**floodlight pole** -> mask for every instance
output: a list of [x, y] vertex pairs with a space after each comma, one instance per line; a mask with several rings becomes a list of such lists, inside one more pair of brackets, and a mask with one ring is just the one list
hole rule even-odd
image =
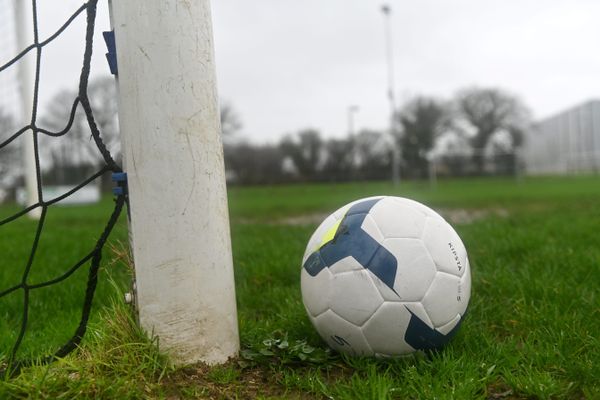
[[392, 147], [392, 182], [396, 187], [400, 182], [400, 152], [398, 146], [397, 139], [396, 120], [395, 116], [396, 112], [395, 89], [394, 76], [394, 66], [393, 43], [390, 18], [391, 14], [391, 7], [386, 4], [381, 7], [381, 10], [384, 16], [384, 23], [386, 47], [386, 51], [388, 75], [388, 97], [390, 109], [389, 134], [390, 140]]
[[354, 126], [354, 118], [355, 114], [359, 111], [359, 107], [356, 105], [349, 105], [347, 109], [347, 114], [348, 134], [351, 138], [354, 134], [355, 127]]
[[435, 189], [437, 186], [437, 160], [435, 156], [431, 156], [428, 160], [428, 172], [429, 178], [430, 188]]
[[135, 297], [141, 326], [150, 334], [158, 336], [161, 348], [167, 351], [178, 364], [201, 362], [212, 364], [224, 363], [239, 352], [239, 342], [228, 211], [216, 83], [210, 4], [209, 0], [162, 0], [124, 1], [112, 1], [112, 21], [115, 32], [118, 75], [120, 128], [123, 142], [124, 168], [127, 173], [130, 207], [130, 236], [135, 267], [136, 290]]
[[[32, 61], [35, 60], [35, 50], [32, 50], [18, 62], [18, 75], [20, 98], [20, 105], [22, 120], [25, 125], [31, 123], [34, 98], [33, 91], [35, 72]], [[22, 137], [22, 163], [27, 207], [38, 203], [39, 199], [38, 191], [34, 141], [33, 130], [28, 130]], [[19, 0], [14, 0], [15, 22], [17, 44], [19, 52], [34, 43], [34, 35], [32, 25], [33, 18], [32, 13], [31, 2]], [[41, 217], [41, 208], [39, 207], [30, 211], [27, 215], [31, 218], [37, 220]]]

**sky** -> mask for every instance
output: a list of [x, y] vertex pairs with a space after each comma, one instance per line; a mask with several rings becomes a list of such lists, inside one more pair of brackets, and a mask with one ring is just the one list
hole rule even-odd
[[[347, 111], [349, 106], [356, 105], [355, 128], [384, 129], [388, 121], [387, 81], [382, 1], [362, 0], [212, 0], [212, 7], [217, 73], [221, 101], [229, 103], [237, 112], [244, 126], [238, 136], [257, 143], [277, 141], [283, 134], [296, 132], [304, 128], [317, 128], [326, 137], [342, 137], [348, 132]], [[459, 89], [470, 86], [499, 87], [519, 96], [531, 109], [536, 119], [543, 118], [587, 100], [600, 97], [600, 54], [597, 50], [600, 37], [600, 1], [594, 0], [387, 0], [391, 8], [392, 36], [394, 56], [395, 91], [399, 104], [416, 95], [427, 95], [448, 99]], [[40, 98], [43, 106], [62, 88], [76, 88], [82, 53], [84, 20], [80, 18], [58, 41], [44, 51]], [[66, 17], [81, 4], [81, 0], [39, 0], [40, 27], [42, 37], [54, 31]], [[100, 0], [93, 70], [93, 76], [108, 74], [100, 32], [110, 28], [106, 0]], [[10, 35], [3, 33], [0, 45], [5, 47]], [[0, 77], [5, 93], [9, 85]]]

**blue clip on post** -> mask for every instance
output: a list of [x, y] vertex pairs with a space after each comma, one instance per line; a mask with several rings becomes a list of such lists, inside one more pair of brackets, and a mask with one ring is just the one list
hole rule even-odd
[[117, 186], [113, 188], [113, 193], [115, 196], [119, 196], [126, 195], [127, 193], [127, 173], [123, 172], [118, 172], [120, 173], [113, 173], [112, 176], [112, 181], [116, 183], [118, 185]]
[[111, 74], [118, 75], [118, 70], [116, 50], [116, 44], [115, 39], [114, 30], [112, 31], [107, 31], [103, 32], [103, 36], [107, 47], [108, 53], [106, 53], [106, 56], [110, 70]]

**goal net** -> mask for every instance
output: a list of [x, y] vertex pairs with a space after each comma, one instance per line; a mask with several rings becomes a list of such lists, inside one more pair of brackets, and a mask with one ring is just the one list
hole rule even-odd
[[[0, 307], [7, 312], [7, 318], [0, 320], [0, 331], [8, 333], [0, 338], [0, 369], [16, 370], [34, 360], [49, 361], [68, 354], [82, 341], [90, 317], [104, 247], [125, 205], [128, 209], [130, 244], [136, 271], [134, 296], [141, 328], [160, 338], [162, 348], [178, 363], [205, 362], [209, 364], [223, 363], [238, 353], [239, 342], [227, 199], [220, 129], [209, 0], [194, 1], [166, 0], [161, 2], [127, 1], [112, 2], [115, 47], [109, 49], [112, 70], [118, 70], [118, 102], [107, 92], [97, 91], [90, 79], [97, 0], [88, 0], [58, 23], [55, 16], [49, 32], [39, 30], [38, 0], [0, 0], [9, 2], [18, 43], [0, 65], [0, 76], [12, 73], [18, 77], [22, 118], [3, 131], [0, 141], [0, 153], [7, 154], [9, 147], [17, 144], [24, 149], [14, 153], [20, 159], [9, 166], [28, 189], [28, 200], [24, 208], [0, 208], [0, 230], [17, 226], [28, 232], [16, 236], [14, 249], [0, 240], [0, 250], [6, 254], [0, 260]], [[99, 226], [92, 239], [74, 235], [68, 243], [88, 246], [76, 260], [64, 258], [73, 250], [61, 252], [48, 234], [57, 203], [66, 201], [109, 172], [118, 183], [114, 205], [103, 228]], [[69, 101], [52, 100], [50, 107], [61, 106], [57, 113], [66, 114], [62, 124], [50, 126], [42, 118], [39, 84], [49, 80], [44, 73], [50, 51], [78, 22], [85, 26], [81, 40], [86, 45], [78, 63], [82, 70], [72, 84], [77, 89]], [[70, 190], [49, 195], [42, 190], [47, 179], [43, 169], [44, 149], [68, 138], [76, 138], [81, 145], [92, 145], [71, 159], [91, 167]], [[128, 177], [115, 160], [116, 143], [109, 143], [107, 131], [114, 122], [108, 123], [93, 100], [102, 93], [112, 105], [118, 103], [120, 129], [123, 133], [123, 160]], [[61, 296], [48, 297], [42, 293], [62, 287], [64, 292], [81, 291], [81, 305], [74, 316], [66, 315]], [[59, 343], [40, 347], [39, 343], [47, 341], [50, 319], [58, 319], [57, 325], [68, 322], [72, 329]], [[36, 210], [39, 214], [38, 221], [29, 219]], [[60, 268], [47, 268], [50, 262], [59, 264]], [[19, 15], [29, 15], [22, 24]], [[62, 3], [51, 3], [57, 7], [68, 7]]]
[[[0, 308], [7, 311], [0, 324], [3, 335], [0, 341], [0, 370], [16, 371], [33, 362], [46, 362], [66, 355], [77, 347], [84, 336], [91, 311], [104, 247], [126, 202], [126, 191], [120, 191], [103, 227], [99, 224], [95, 238], [72, 237], [72, 244], [79, 240], [89, 244], [89, 248], [75, 258], [56, 254], [60, 247], [44, 237], [45, 227], [52, 223], [49, 215], [54, 207], [77, 193], [108, 172], [119, 174], [121, 170], [104, 143], [103, 135], [95, 118], [89, 94], [89, 83], [97, 0], [91, 0], [80, 5], [51, 33], [45, 36], [39, 31], [38, 1], [0, 0], [0, 130], [0, 165], [2, 176], [0, 183], [4, 196], [20, 182], [31, 187], [27, 205], [20, 210], [13, 205], [0, 211], [0, 230], [12, 228], [9, 233], [22, 232], [12, 246], [5, 239], [7, 234], [1, 233], [3, 257], [0, 261]], [[66, 111], [68, 117], [59, 129], [51, 130], [41, 125], [40, 82], [43, 76], [45, 53], [75, 21], [83, 20], [85, 27], [84, 36], [85, 50], [79, 63], [81, 70], [79, 77], [73, 77], [73, 83], [78, 89]], [[93, 171], [66, 192], [48, 196], [43, 191], [42, 152], [46, 143], [67, 139], [75, 129], [75, 122], [83, 124], [97, 156], [101, 161]], [[43, 341], [49, 326], [63, 322], [60, 298], [37, 295], [59, 285], [66, 285], [62, 293], [77, 290], [81, 292], [81, 308], [70, 335], [62, 344], [33, 346], [19, 353], [25, 342]], [[49, 354], [34, 353], [31, 349], [50, 349], [56, 346]], [[58, 262], [66, 263], [61, 269], [47, 267]], [[21, 254], [21, 243], [30, 243], [25, 254]], [[38, 218], [34, 221], [27, 221], [37, 210]], [[82, 284], [83, 288], [74, 288], [75, 284]]]

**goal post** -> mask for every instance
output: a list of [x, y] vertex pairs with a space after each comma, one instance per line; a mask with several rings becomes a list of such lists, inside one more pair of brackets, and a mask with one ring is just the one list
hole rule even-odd
[[204, 362], [208, 364], [222, 363], [238, 353], [239, 341], [228, 210], [215, 71], [213, 41], [209, 0], [147, 0], [141, 1], [111, 1], [111, 17], [115, 35], [118, 72], [119, 118], [123, 144], [124, 169], [127, 173], [130, 207], [130, 237], [135, 267], [136, 290], [135, 297], [141, 326], [149, 333], [158, 337], [161, 348], [167, 351], [176, 363]]
[[[23, 125], [30, 124], [34, 105], [34, 91], [36, 54], [37, 49], [33, 49], [18, 62], [19, 103]], [[26, 207], [31, 206], [39, 202], [38, 183], [36, 168], [35, 150], [33, 130], [29, 129], [21, 138], [22, 144], [21, 149], [22, 157], [23, 179], [26, 198]], [[14, 0], [14, 5], [16, 37], [18, 52], [34, 44], [34, 32], [32, 23], [33, 13], [31, 2]], [[30, 211], [27, 216], [38, 221], [41, 216], [41, 206]]]

